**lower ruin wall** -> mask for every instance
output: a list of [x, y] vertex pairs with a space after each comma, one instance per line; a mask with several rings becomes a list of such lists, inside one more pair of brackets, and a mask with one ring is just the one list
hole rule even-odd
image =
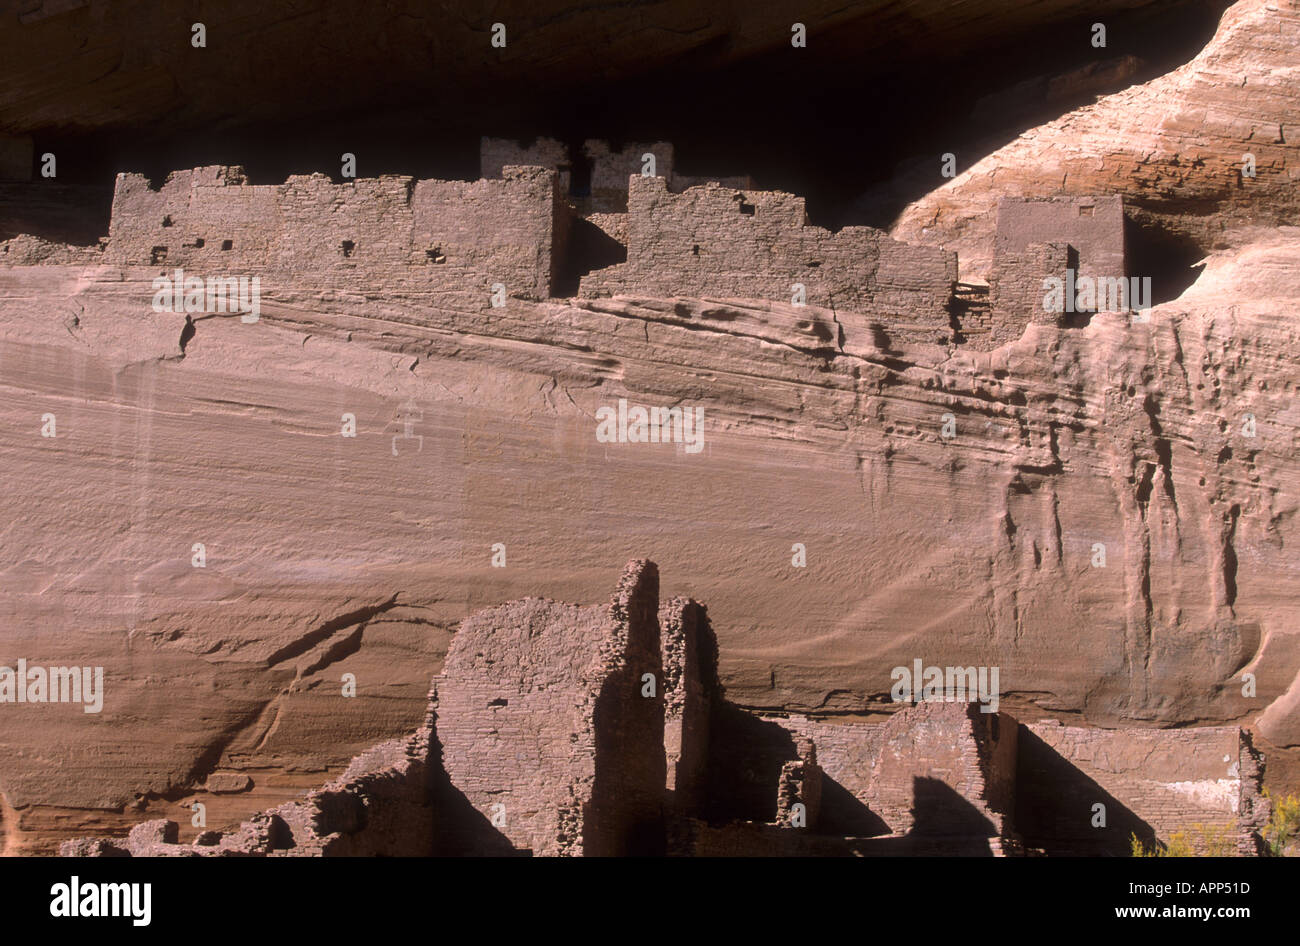
[[835, 233], [808, 224], [804, 200], [788, 193], [761, 191], [742, 191], [712, 183], [673, 194], [663, 177], [631, 177], [628, 184], [627, 261], [591, 273], [582, 279], [579, 295], [587, 298], [638, 292], [663, 298], [690, 297], [758, 298], [787, 304], [802, 290], [802, 304], [856, 313], [860, 319], [884, 321], [897, 333], [937, 342], [949, 339], [951, 324], [949, 307], [957, 275], [956, 255], [938, 249], [901, 243], [870, 227], [847, 227]]
[[1105, 730], [1065, 727], [1053, 722], [1025, 724], [975, 703], [930, 701], [906, 706], [879, 720], [759, 716], [727, 701], [717, 677], [717, 645], [705, 606], [684, 597], [660, 603], [658, 567], [641, 559], [628, 564], [608, 606], [580, 607], [532, 597], [479, 612], [461, 623], [441, 674], [433, 681], [426, 724], [409, 738], [382, 743], [358, 757], [343, 775], [302, 799], [262, 812], [230, 832], [206, 831], [191, 845], [180, 845], [175, 822], [151, 821], [135, 826], [125, 839], [80, 839], [63, 844], [62, 854], [76, 856], [672, 855], [687, 856], [988, 856], [1025, 853], [1125, 855], [1134, 836], [1148, 848], [1184, 832], [1198, 853], [1258, 854], [1268, 806], [1261, 794], [1262, 760], [1240, 728]]
[[1046, 722], [1021, 727], [1016, 824], [1026, 843], [1050, 854], [1128, 855], [1133, 835], [1148, 848], [1181, 832], [1199, 854], [1258, 854], [1259, 832], [1267, 818], [1267, 801], [1261, 796], [1262, 762], [1246, 733], [1234, 726], [1171, 730], [1106, 730], [1077, 728]]

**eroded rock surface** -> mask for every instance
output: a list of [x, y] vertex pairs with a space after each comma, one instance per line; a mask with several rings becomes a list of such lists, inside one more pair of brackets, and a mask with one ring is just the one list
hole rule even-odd
[[[51, 852], [61, 840], [170, 816], [192, 841], [191, 804], [205, 802], [212, 827], [233, 825], [340, 774], [367, 747], [406, 737], [425, 720], [428, 685], [470, 613], [540, 593], [583, 602], [604, 597], [610, 562], [648, 554], [715, 617], [720, 677], [735, 705], [778, 713], [890, 712], [890, 669], [913, 662], [1000, 667], [1004, 709], [1027, 724], [1052, 715], [1078, 726], [1250, 726], [1280, 787], [1296, 785], [1300, 737], [1297, 542], [1296, 274], [1300, 261], [1294, 202], [1296, 5], [1239, 0], [1206, 50], [1188, 66], [1038, 128], [913, 206], [889, 235], [865, 227], [833, 233], [810, 226], [795, 195], [718, 186], [673, 192], [653, 179], [631, 181], [626, 211], [572, 212], [555, 169], [502, 165], [502, 177], [470, 184], [391, 176], [336, 185], [321, 174], [254, 186], [232, 167], [184, 170], [169, 185], [127, 176], [102, 248], [17, 236], [0, 246], [0, 466], [5, 470], [0, 605], [9, 661], [105, 668], [103, 712], [56, 704], [21, 707], [23, 725], [0, 727], [0, 791], [6, 852]], [[1204, 260], [1192, 285], [1135, 320], [1124, 310], [1067, 320], [1028, 311], [1033, 279], [1070, 261], [1047, 250], [1021, 253], [987, 297], [964, 297], [956, 276], [993, 274], [997, 198], [1122, 195], [1129, 220], [1191, 240]], [[180, 267], [193, 276], [260, 276], [259, 318], [155, 309], [155, 279]], [[597, 413], [618, 404], [703, 409], [704, 445], [598, 442]], [[626, 247], [627, 261], [585, 273], [580, 295], [559, 284], [566, 238], [585, 222]], [[827, 268], [842, 245], [861, 255], [846, 296]], [[765, 255], [735, 235], [775, 224], [783, 253]], [[699, 800], [686, 746], [665, 764]], [[698, 728], [687, 703], [669, 710], [669, 730]], [[787, 781], [834, 765], [824, 747]], [[1240, 177], [1241, 152], [1254, 151], [1259, 176]], [[810, 293], [800, 307], [789, 290], [797, 279]]]

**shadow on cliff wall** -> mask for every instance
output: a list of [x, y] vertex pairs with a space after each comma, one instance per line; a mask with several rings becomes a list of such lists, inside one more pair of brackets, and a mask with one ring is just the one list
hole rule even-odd
[[[811, 219], [834, 229], [851, 223], [884, 227], [910, 202], [944, 182], [938, 173], [941, 154], [954, 152], [961, 171], [1027, 129], [1090, 101], [1098, 94], [1152, 78], [1189, 61], [1211, 37], [1227, 0], [1180, 0], [1106, 15], [1107, 47], [1091, 47], [1091, 15], [1069, 22], [1034, 23], [1032, 17], [1010, 18], [996, 43], [958, 55], [936, 44], [893, 45], [886, 55], [863, 58], [863, 42], [880, 39], [878, 26], [866, 15], [851, 28], [813, 30], [807, 49], [792, 50], [786, 42], [737, 62], [730, 56], [726, 35], [672, 64], [614, 81], [567, 82], [543, 72], [506, 95], [483, 86], [449, 98], [439, 86], [447, 77], [432, 67], [410, 86], [396, 91], [380, 76], [349, 69], [347, 46], [331, 51], [330, 73], [348, 75], [357, 92], [346, 106], [296, 99], [294, 89], [266, 89], [255, 120], [230, 102], [227, 121], [201, 121], [183, 107], [165, 120], [140, 115], [83, 134], [63, 128], [37, 132], [33, 154], [58, 153], [60, 183], [110, 184], [118, 171], [133, 170], [160, 181], [171, 170], [218, 163], [244, 165], [254, 183], [282, 183], [288, 174], [318, 171], [337, 176], [342, 153], [355, 153], [359, 177], [391, 173], [448, 179], [477, 177], [479, 135], [526, 139], [546, 135], [564, 140], [671, 141], [676, 145], [678, 172], [705, 175], [752, 174], [761, 189], [782, 189], [806, 196]], [[600, 29], [591, 29], [593, 65], [605, 54]], [[264, 117], [270, 105], [279, 110], [273, 121]]]

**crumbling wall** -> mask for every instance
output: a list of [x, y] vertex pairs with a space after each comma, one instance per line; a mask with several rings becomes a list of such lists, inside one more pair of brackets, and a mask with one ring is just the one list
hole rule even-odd
[[[1260, 794], [1262, 762], [1238, 727], [1106, 730], [1063, 726], [1051, 721], [1021, 726], [1017, 823], [1026, 844], [1052, 854], [1127, 855], [1133, 833], [1149, 848], [1157, 839], [1166, 843], [1174, 832], [1185, 831], [1197, 850], [1204, 854], [1216, 843], [1234, 852], [1256, 853], [1258, 823], [1267, 817]], [[1098, 804], [1104, 806], [1105, 826], [1097, 824]]]
[[[684, 175], [677, 172], [673, 145], [667, 142], [627, 143], [616, 149], [604, 140], [588, 139], [583, 144], [583, 155], [590, 168], [589, 191], [578, 200], [584, 216], [595, 214], [621, 214], [626, 211], [628, 177], [645, 173], [644, 154], [655, 154], [655, 176], [666, 177], [670, 191], [679, 192], [688, 187], [716, 182], [728, 187], [751, 189], [755, 186], [750, 175], [713, 176], [709, 175]], [[572, 185], [572, 164], [566, 144], [553, 138], [539, 137], [527, 143], [502, 138], [484, 137], [480, 139], [480, 177], [499, 179], [505, 166], [534, 166], [554, 169], [558, 172], [562, 192], [569, 195]]]
[[64, 856], [424, 856], [434, 854], [435, 824], [434, 787], [439, 775], [429, 761], [431, 730], [427, 724], [409, 737], [381, 743], [358, 756], [341, 776], [298, 800], [258, 813], [231, 832], [202, 831], [191, 845], [180, 845], [178, 823], [163, 818], [134, 826], [125, 839], [77, 839], [63, 843], [59, 852]]
[[530, 598], [475, 613], [464, 621], [453, 639], [442, 674], [434, 682], [434, 703], [443, 766], [450, 782], [484, 820], [507, 838], [516, 849], [539, 855], [569, 853], [572, 840], [562, 844], [562, 809], [576, 804], [580, 820], [595, 776], [595, 742], [577, 675], [596, 658], [599, 645], [608, 632], [604, 610]]
[[533, 597], [477, 613], [461, 624], [448, 653], [443, 673], [436, 680], [434, 706], [443, 767], [454, 790], [516, 849], [539, 855], [598, 853], [618, 854], [662, 843], [662, 808], [665, 779], [662, 696], [642, 697], [644, 674], [660, 679], [657, 570], [651, 562], [631, 563], [609, 608], [572, 606]]
[[618, 149], [614, 149], [606, 141], [590, 139], [583, 143], [583, 153], [591, 163], [590, 194], [590, 209], [599, 212], [619, 212], [628, 208], [629, 178], [634, 175], [640, 177], [644, 172], [644, 154], [654, 154], [654, 176], [664, 179], [665, 183], [672, 179], [674, 170], [674, 148], [669, 142], [626, 142]]
[[570, 190], [571, 168], [567, 146], [554, 138], [540, 137], [527, 144], [511, 140], [484, 136], [480, 140], [480, 177], [486, 179], [502, 178], [505, 166], [552, 168], [556, 170], [562, 192], [566, 194]]
[[1015, 788], [1016, 723], [1004, 714], [984, 714], [976, 703], [954, 703], [930, 701], [900, 709], [881, 722], [797, 717], [769, 720], [785, 727], [795, 739], [810, 739], [816, 746], [816, 758], [822, 773], [821, 825], [826, 831], [859, 836], [916, 834], [929, 836], [992, 837], [1011, 836]]
[[7, 240], [0, 240], [0, 265], [13, 266], [48, 265], [94, 265], [101, 260], [101, 251], [96, 247], [83, 247], [54, 242], [24, 233]]
[[[817, 829], [821, 808], [823, 772], [818, 764], [815, 744], [810, 739], [802, 739], [797, 746], [798, 758], [784, 763], [778, 785], [776, 820], [778, 824], [813, 830]], [[803, 805], [802, 817], [797, 816], [795, 805]]]
[[661, 607], [659, 615], [663, 663], [664, 739], [668, 803], [678, 814], [696, 814], [704, 803], [710, 735], [710, 723], [715, 701], [721, 697], [717, 674], [717, 647], [704, 606], [688, 598], [672, 598]]
[[977, 703], [921, 702], [893, 714], [882, 728], [870, 786], [862, 801], [896, 834], [914, 833], [935, 836], [1002, 836], [1011, 830], [1010, 819], [1013, 803], [1016, 725], [1006, 714], [985, 714]]
[[672, 194], [663, 178], [631, 177], [628, 182], [627, 262], [591, 273], [582, 280], [580, 294], [587, 297], [632, 292], [668, 297], [716, 296], [791, 301], [796, 283], [806, 287], [806, 304], [863, 313], [946, 337], [949, 329], [948, 308], [956, 278], [956, 255], [936, 248], [904, 245], [869, 227], [850, 227], [835, 233], [807, 224], [804, 199], [783, 192], [737, 191], [713, 183]]
[[1047, 293], [1043, 280], [1053, 277], [1064, 281], [1071, 261], [1071, 249], [1067, 243], [1056, 242], [1043, 244], [1036, 243], [1019, 250], [1003, 252], [996, 257], [989, 279], [989, 301], [991, 310], [990, 339], [998, 345], [1019, 338], [1028, 323], [1060, 324], [1063, 320], [1063, 312], [1050, 312], [1043, 306]]
[[610, 633], [604, 638], [597, 663], [584, 674], [585, 690], [596, 697], [583, 704], [596, 739], [595, 776], [582, 833], [582, 853], [595, 856], [652, 855], [664, 853], [664, 791], [667, 777], [664, 738], [663, 666], [660, 645], [658, 568], [652, 561], [636, 560], [627, 565], [608, 610]]
[[564, 212], [558, 205], [556, 172], [538, 168], [504, 167], [501, 180], [436, 181], [391, 175], [336, 184], [322, 174], [291, 176], [283, 185], [251, 185], [241, 168], [214, 166], [173, 173], [157, 191], [139, 174], [118, 174], [104, 262], [120, 265], [157, 265], [164, 273], [181, 266], [194, 276], [271, 273], [313, 274], [319, 280], [341, 285], [384, 284], [462, 294], [487, 304], [491, 285], [502, 283], [508, 295], [539, 300], [549, 296], [554, 266], [551, 242]]
[[815, 744], [818, 764], [821, 774], [821, 799], [819, 823], [824, 832], [847, 836], [868, 837], [889, 833], [890, 827], [868, 806], [872, 797], [872, 782], [885, 732], [885, 720], [872, 721], [839, 717], [815, 718], [793, 716], [785, 719], [769, 719], [789, 731], [796, 742], [805, 739]]

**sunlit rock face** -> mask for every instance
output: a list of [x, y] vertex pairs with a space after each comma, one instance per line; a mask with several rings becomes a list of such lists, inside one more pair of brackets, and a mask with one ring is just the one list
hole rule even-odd
[[[416, 730], [459, 624], [474, 611], [537, 594], [578, 603], [604, 599], [619, 561], [646, 555], [675, 577], [672, 591], [708, 603], [729, 700], [769, 712], [873, 714], [891, 711], [891, 669], [913, 663], [998, 666], [1003, 708], [1026, 722], [1057, 715], [1077, 726], [1249, 725], [1268, 760], [1266, 779], [1295, 786], [1300, 690], [1297, 584], [1296, 231], [1297, 5], [1239, 0], [1190, 63], [1035, 126], [946, 182], [932, 154], [933, 180], [890, 228], [821, 229], [783, 182], [768, 183], [735, 152], [719, 176], [756, 174], [756, 189], [633, 180], [625, 208], [584, 214], [563, 158], [469, 182], [363, 171], [355, 183], [304, 172], [256, 181], [212, 155], [150, 180], [128, 165], [59, 192], [40, 193], [41, 179], [5, 185], [0, 217], [0, 430], [3, 665], [103, 667], [103, 706], [0, 703], [0, 821], [9, 853], [51, 852], [63, 840], [171, 816], [192, 839], [191, 804], [201, 799], [210, 825], [232, 824], [337, 777], [360, 751]], [[1137, 321], [1127, 311], [1043, 318], [1022, 288], [1070, 256], [1010, 254], [997, 281], [998, 199], [1122, 197], [1127, 275], [1153, 277], [1156, 304]], [[107, 55], [93, 97], [80, 95], [95, 69], [68, 45], [75, 68], [7, 99], [0, 120], [13, 138], [58, 134], [158, 133], [171, 105], [210, 100], [167, 82], [173, 54]], [[1075, 14], [1070, 4], [983, 4], [961, 23], [917, 2], [913, 43], [896, 54], [917, 68], [958, 33], [1053, 27]], [[259, 276], [256, 320], [225, 311], [158, 303], [159, 278]], [[732, 36], [713, 69], [788, 46], [789, 25], [736, 16], [678, 33], [689, 46]], [[599, 420], [627, 408], [701, 411], [697, 440], [598, 436]], [[25, 25], [40, 41], [114, 35], [113, 9], [90, 4]], [[898, 5], [868, 4], [810, 27], [813, 40], [894, 30]], [[600, 20], [612, 70], [628, 69], [642, 29], [613, 11]], [[452, 43], [446, 77], [484, 69], [490, 23]], [[526, 73], [535, 56], [512, 28], [509, 67]], [[190, 103], [177, 120], [196, 129], [214, 115]], [[562, 52], [553, 83], [584, 65]], [[957, 283], [991, 281], [987, 304]], [[598, 237], [618, 261], [584, 255]], [[382, 53], [414, 71], [414, 52]], [[248, 36], [277, 34], [248, 20]]]

